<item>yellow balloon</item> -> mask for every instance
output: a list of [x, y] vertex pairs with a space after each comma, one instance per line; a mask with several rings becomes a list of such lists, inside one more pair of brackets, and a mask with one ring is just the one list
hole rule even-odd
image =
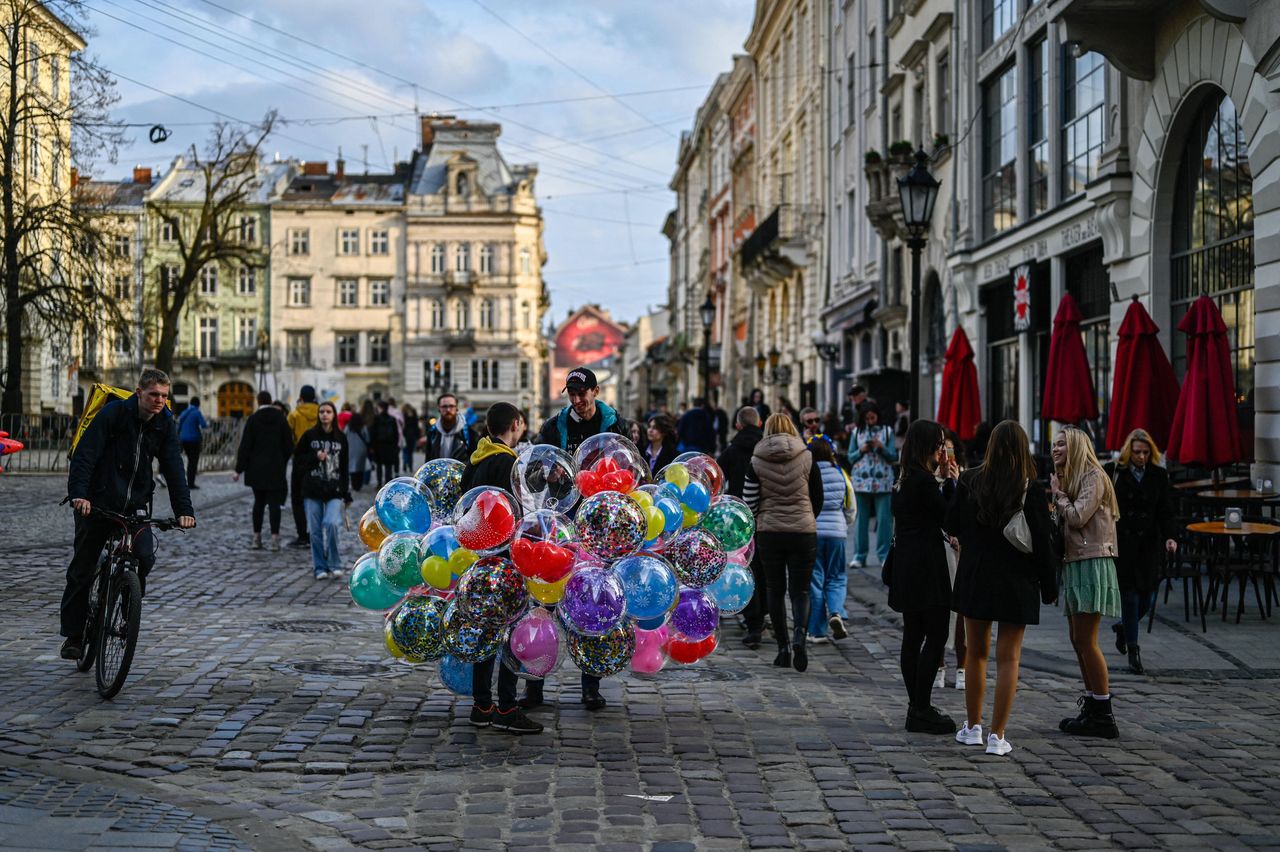
[[477, 561], [478, 557], [476, 553], [466, 548], [457, 548], [450, 556], [448, 560], [448, 565], [453, 574], [460, 575], [468, 568]]
[[646, 535], [646, 541], [657, 538], [663, 530], [665, 525], [665, 517], [662, 511], [650, 505], [645, 511], [647, 524]]
[[699, 521], [700, 517], [698, 513], [688, 508], [682, 508], [683, 520], [682, 527], [686, 529], [696, 525]]
[[372, 551], [377, 551], [388, 534], [377, 515], [376, 508], [370, 507], [361, 518], [358, 527], [359, 536], [367, 548]]
[[433, 555], [423, 561], [420, 570], [421, 575], [425, 583], [437, 589], [448, 589], [452, 582], [453, 573], [448, 561], [441, 557]]
[[384, 625], [384, 642], [387, 650], [395, 659], [404, 659], [405, 656], [396, 643], [392, 635], [391, 625], [391, 621], [387, 620]]
[[643, 508], [649, 508], [653, 506], [653, 499], [651, 495], [646, 492], [640, 491], [634, 491], [627, 495]]
[[531, 578], [525, 579], [529, 595], [541, 603], [549, 605], [558, 603], [564, 597], [565, 587], [569, 578], [565, 578], [555, 583], [548, 583]]
[[662, 472], [666, 481], [671, 483], [682, 490], [690, 484], [690, 476], [687, 467], [683, 464], [675, 464], [673, 463], [664, 468]]

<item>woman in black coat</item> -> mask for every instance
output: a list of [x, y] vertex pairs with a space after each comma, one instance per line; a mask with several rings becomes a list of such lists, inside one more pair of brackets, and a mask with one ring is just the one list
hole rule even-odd
[[377, 404], [377, 412], [370, 427], [370, 454], [376, 470], [377, 484], [379, 488], [393, 477], [398, 458], [400, 438], [400, 430], [397, 420], [389, 412], [389, 403], [381, 399]]
[[1144, 674], [1138, 639], [1140, 621], [1152, 605], [1159, 583], [1160, 570], [1168, 553], [1176, 552], [1176, 525], [1172, 489], [1167, 472], [1160, 464], [1162, 457], [1158, 447], [1146, 430], [1136, 429], [1127, 436], [1117, 462], [1106, 466], [1107, 474], [1112, 477], [1120, 510], [1117, 526], [1117, 556], [1115, 560], [1122, 605], [1122, 621], [1113, 625], [1118, 651], [1128, 654], [1129, 668], [1135, 674]]
[[252, 512], [253, 536], [251, 548], [262, 549], [262, 529], [265, 510], [269, 510], [272, 551], [280, 551], [281, 508], [287, 496], [287, 485], [286, 469], [294, 448], [293, 436], [283, 412], [272, 404], [271, 394], [261, 390], [257, 395], [258, 409], [246, 419], [237, 453], [233, 479], [238, 480], [244, 474], [245, 484], [252, 489], [254, 497]]
[[336, 425], [337, 411], [332, 402], [322, 401], [317, 410], [318, 423], [301, 436], [294, 453], [294, 463], [297, 470], [308, 523], [315, 578], [341, 577], [344, 573], [339, 554], [339, 535], [343, 523], [344, 505], [351, 503], [347, 437]]
[[[910, 701], [906, 724], [907, 731], [948, 735], [956, 730], [953, 720], [930, 704], [935, 675], [943, 659], [950, 622], [951, 587], [945, 549], [948, 543], [941, 527], [958, 472], [955, 462], [944, 460], [944, 433], [941, 424], [919, 419], [910, 425], [902, 449], [900, 475], [892, 497], [895, 536], [893, 548], [881, 575], [889, 587], [889, 607], [903, 614], [903, 641], [900, 657], [901, 671]], [[941, 486], [935, 476], [940, 466], [945, 477]]]
[[[1040, 604], [1056, 598], [1055, 566], [1050, 543], [1051, 524], [1045, 490], [1035, 479], [1036, 470], [1025, 431], [1015, 421], [1003, 421], [992, 431], [982, 465], [962, 476], [946, 517], [946, 530], [959, 539], [960, 555], [953, 594], [953, 609], [963, 617], [966, 628], [966, 722], [955, 738], [966, 745], [983, 745], [981, 724], [992, 623], [998, 621], [996, 691], [990, 734], [986, 742], [988, 754], [1004, 755], [1013, 749], [1004, 738], [1018, 679], [1021, 646], [1026, 625], [1039, 623]], [[1006, 527], [1020, 510], [1025, 518], [1030, 552], [1022, 552], [1006, 535]]]

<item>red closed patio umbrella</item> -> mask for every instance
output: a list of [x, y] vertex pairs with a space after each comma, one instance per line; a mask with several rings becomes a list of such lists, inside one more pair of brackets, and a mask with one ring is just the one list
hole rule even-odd
[[1237, 414], [1236, 393], [1226, 326], [1217, 305], [1207, 296], [1201, 296], [1192, 305], [1178, 325], [1178, 330], [1187, 334], [1187, 369], [1172, 422], [1168, 455], [1182, 464], [1212, 469], [1244, 458]]
[[1118, 332], [1119, 340], [1116, 356], [1106, 444], [1108, 449], [1120, 450], [1128, 433], [1138, 428], [1145, 429], [1161, 448], [1167, 446], [1175, 407], [1179, 392], [1179, 386], [1168, 358], [1157, 337], [1159, 329], [1143, 305], [1135, 298], [1126, 313]]
[[981, 419], [978, 377], [974, 360], [975, 354], [963, 328], [958, 326], [948, 346], [945, 357], [937, 420], [956, 434], [963, 441], [970, 441], [975, 437], [977, 425]]
[[1081, 334], [1080, 324], [1083, 318], [1071, 294], [1065, 294], [1054, 317], [1042, 403], [1042, 416], [1046, 419], [1068, 424], [1074, 424], [1084, 420], [1092, 420], [1098, 417], [1097, 401]]

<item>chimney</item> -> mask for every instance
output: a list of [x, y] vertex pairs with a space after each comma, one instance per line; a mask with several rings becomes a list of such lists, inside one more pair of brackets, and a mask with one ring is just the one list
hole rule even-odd
[[73, 166], [70, 170], [70, 185], [74, 190], [79, 184], [79, 172], [77, 168]]
[[133, 183], [139, 185], [150, 185], [152, 182], [152, 169], [149, 167], [135, 166], [133, 170]]
[[328, 174], [327, 167], [327, 161], [308, 161], [303, 164], [303, 174], [309, 176], [324, 176]]
[[335, 176], [338, 181], [343, 181], [345, 174], [345, 161], [342, 155], [341, 147], [338, 148], [338, 156], [335, 163]]
[[421, 146], [424, 153], [429, 152], [434, 138], [434, 133], [432, 125], [434, 119], [432, 116], [424, 115], [420, 117], [421, 137]]

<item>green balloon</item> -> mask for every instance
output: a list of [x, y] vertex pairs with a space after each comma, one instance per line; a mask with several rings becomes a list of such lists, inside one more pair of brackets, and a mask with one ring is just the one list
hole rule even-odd
[[738, 498], [722, 496], [712, 503], [701, 523], [702, 527], [712, 534], [724, 549], [728, 552], [736, 551], [746, 546], [751, 540], [755, 531], [755, 522], [751, 511], [745, 503]]
[[416, 533], [404, 531], [390, 534], [382, 543], [378, 552], [379, 569], [383, 577], [390, 586], [401, 591], [401, 594], [422, 582], [420, 567], [422, 560], [420, 536]]
[[349, 589], [355, 603], [360, 607], [372, 610], [385, 610], [396, 604], [402, 596], [402, 592], [391, 587], [382, 575], [379, 568], [378, 554], [368, 553], [359, 558], [353, 567], [349, 580]]

